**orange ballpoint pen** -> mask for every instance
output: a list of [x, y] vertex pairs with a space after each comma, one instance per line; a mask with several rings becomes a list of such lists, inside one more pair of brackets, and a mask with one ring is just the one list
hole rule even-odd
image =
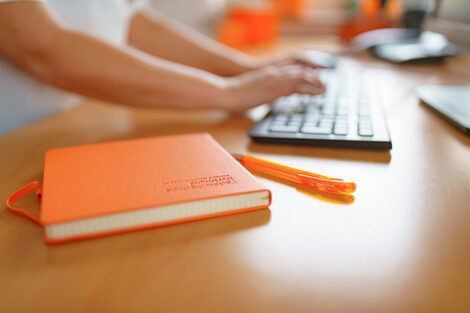
[[356, 189], [356, 184], [353, 182], [346, 182], [341, 179], [333, 178], [327, 176], [321, 175], [272, 162], [248, 155], [243, 155], [233, 154], [233, 157], [239, 161], [245, 168], [255, 170], [280, 178], [322, 191], [341, 194], [348, 194], [353, 193]]

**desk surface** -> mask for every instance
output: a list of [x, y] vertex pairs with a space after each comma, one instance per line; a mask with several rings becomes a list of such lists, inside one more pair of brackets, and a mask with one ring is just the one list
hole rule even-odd
[[[361, 54], [354, 58], [345, 58], [344, 64], [356, 66], [363, 64], [382, 68], [387, 86], [383, 91], [394, 148], [391, 152], [384, 152], [258, 144], [250, 141], [247, 131], [265, 108], [255, 109], [246, 116], [231, 116], [218, 112], [177, 112], [169, 110], [130, 109], [90, 101], [70, 111], [39, 122], [0, 138], [0, 198], [3, 202], [15, 189], [33, 180], [41, 180], [45, 151], [51, 148], [124, 139], [193, 132], [209, 132], [230, 152], [247, 153], [308, 170], [355, 181], [358, 187], [354, 196], [334, 196], [318, 192], [309, 192], [267, 177], [259, 177], [273, 192], [273, 205], [266, 210], [48, 247], [43, 241], [41, 228], [25, 219], [9, 213], [4, 206], [0, 208], [0, 311], [7, 312], [365, 312], [470, 312], [470, 148], [470, 137], [465, 136], [420, 104], [412, 94], [412, 87], [422, 83], [470, 83], [470, 74], [462, 67], [469, 59], [457, 59], [444, 66], [392, 66]], [[254, 49], [253, 53], [261, 54], [291, 47], [298, 42], [306, 43], [323, 50], [334, 49], [338, 46], [329, 40], [310, 42], [303, 39], [286, 41], [275, 47]], [[26, 206], [38, 206], [31, 197], [20, 204]]]

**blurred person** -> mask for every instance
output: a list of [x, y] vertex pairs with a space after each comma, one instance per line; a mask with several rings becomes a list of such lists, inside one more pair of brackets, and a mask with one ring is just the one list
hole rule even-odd
[[235, 112], [243, 111], [291, 93], [320, 94], [325, 88], [317, 78], [315, 70], [317, 66], [300, 54], [268, 59], [259, 59], [222, 45], [155, 11], [148, 8], [143, 0], [0, 0], [0, 134], [65, 108], [78, 101], [76, 94], [114, 103], [132, 106], [182, 108], [186, 109], [215, 108]]

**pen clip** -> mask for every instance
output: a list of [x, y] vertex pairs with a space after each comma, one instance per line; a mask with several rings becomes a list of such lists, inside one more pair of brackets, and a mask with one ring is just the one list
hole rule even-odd
[[348, 194], [353, 193], [356, 189], [356, 184], [352, 182], [347, 182], [337, 179], [324, 179], [302, 174], [298, 174], [297, 176], [303, 185], [317, 189], [321, 191], [329, 192], [333, 193]]

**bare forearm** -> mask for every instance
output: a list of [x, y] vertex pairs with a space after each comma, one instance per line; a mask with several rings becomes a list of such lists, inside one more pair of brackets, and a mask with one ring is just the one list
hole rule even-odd
[[36, 61], [41, 64], [41, 72], [34, 73], [39, 79], [63, 89], [107, 101], [129, 105], [150, 106], [165, 106], [189, 108], [214, 107], [218, 104], [219, 91], [223, 85], [223, 80], [213, 74], [148, 56], [131, 48], [118, 48], [89, 36], [74, 32], [63, 31], [55, 41], [57, 46], [50, 48], [49, 52]]
[[[242, 111], [292, 93], [318, 94], [323, 89], [313, 70], [293, 65], [276, 65], [228, 78], [224, 78], [205, 71], [157, 58], [131, 48], [113, 46], [94, 37], [65, 29], [57, 21], [53, 13], [45, 3], [19, 1], [0, 4], [0, 56], [41, 81], [66, 90], [107, 101], [130, 105], [188, 108], [220, 108], [232, 111]], [[172, 60], [172, 45], [183, 44], [178, 49], [191, 57], [180, 62], [197, 66], [216, 72], [222, 68], [222, 63], [230, 64], [230, 59], [235, 60], [243, 55], [202, 38], [200, 45], [176, 36], [173, 42], [166, 41], [166, 37], [160, 38], [163, 56], [167, 53], [168, 59]], [[201, 49], [206, 44], [211, 47], [207, 50]], [[225, 76], [233, 73], [224, 72]], [[182, 59], [186, 56], [178, 54]]]
[[132, 46], [151, 54], [165, 59], [201, 69], [223, 76], [230, 76], [240, 74], [257, 67], [256, 59], [236, 50], [223, 45], [175, 21], [161, 15], [156, 12], [141, 12], [134, 17], [131, 23], [129, 38], [129, 42]]

